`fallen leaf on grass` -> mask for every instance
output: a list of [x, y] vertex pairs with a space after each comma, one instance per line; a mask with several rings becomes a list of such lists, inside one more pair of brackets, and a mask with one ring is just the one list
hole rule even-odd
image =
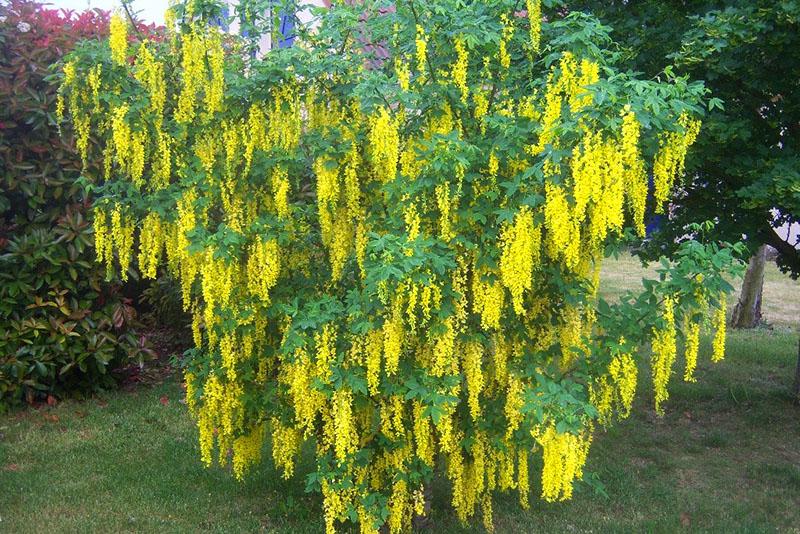
[[169, 403], [169, 399], [167, 396], [163, 396], [159, 398], [161, 405], [167, 406]]
[[683, 527], [688, 528], [691, 526], [691, 520], [689, 515], [685, 512], [682, 512], [680, 516], [680, 522]]
[[54, 414], [43, 414], [43, 418], [48, 421], [51, 422], [56, 423], [60, 420], [58, 415]]
[[3, 467], [3, 470], [7, 471], [11, 471], [14, 472], [19, 471], [19, 467], [17, 464], [11, 463], [13, 464], [8, 464]]
[[55, 406], [57, 402], [57, 400], [54, 396], [50, 395], [48, 395], [47, 398], [47, 404], [50, 406]]

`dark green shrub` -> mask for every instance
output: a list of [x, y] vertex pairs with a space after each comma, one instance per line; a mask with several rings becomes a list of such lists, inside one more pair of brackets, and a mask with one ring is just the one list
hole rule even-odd
[[110, 371], [142, 360], [150, 355], [143, 337], [135, 333], [135, 310], [120, 293], [118, 284], [105, 281], [105, 269], [94, 263], [89, 201], [80, 183], [81, 167], [70, 132], [58, 133], [55, 117], [58, 81], [52, 78], [53, 66], [78, 40], [107, 35], [109, 14], [97, 11], [78, 14], [48, 9], [28, 0], [15, 0], [0, 6], [0, 126], [0, 407], [21, 400], [34, 401], [37, 397], [69, 391], [89, 391], [113, 384]]

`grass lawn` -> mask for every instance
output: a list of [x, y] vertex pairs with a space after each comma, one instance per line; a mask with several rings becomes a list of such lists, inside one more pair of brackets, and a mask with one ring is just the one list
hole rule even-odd
[[[530, 511], [520, 511], [514, 494], [495, 502], [495, 523], [497, 532], [629, 531], [670, 532], [684, 528], [706, 531], [800, 531], [800, 411], [788, 394], [797, 354], [797, 318], [800, 314], [800, 286], [771, 268], [767, 272], [764, 312], [775, 328], [730, 333], [726, 360], [717, 365], [708, 364], [709, 342], [705, 340], [696, 384], [684, 384], [674, 376], [666, 415], [660, 419], [652, 413], [648, 370], [639, 373], [642, 391], [631, 418], [605, 432], [598, 432], [586, 467], [605, 484], [608, 498], [584, 487], [568, 503], [546, 504], [533, 499]], [[283, 482], [268, 459], [243, 483], [236, 483], [226, 469], [201, 467], [194, 428], [181, 401], [182, 391], [176, 379], [169, 375], [162, 383], [129, 391], [108, 392], [85, 402], [67, 401], [52, 407], [22, 411], [0, 417], [0, 532], [98, 532], [121, 531], [172, 532], [214, 531], [320, 532], [323, 528], [319, 495], [305, 495], [302, 476]], [[607, 268], [605, 292], [612, 295], [637, 284], [643, 273], [635, 261], [625, 256]], [[451, 513], [445, 484], [435, 487], [431, 532], [467, 532]]]

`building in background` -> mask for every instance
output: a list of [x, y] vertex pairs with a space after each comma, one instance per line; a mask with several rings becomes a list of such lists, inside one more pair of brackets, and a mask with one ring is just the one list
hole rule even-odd
[[[262, 36], [260, 43], [260, 50], [262, 54], [274, 48], [288, 47], [294, 45], [294, 26], [295, 20], [302, 24], [311, 24], [313, 20], [311, 7], [331, 7], [331, 0], [298, 0], [289, 3], [296, 6], [294, 12], [287, 12], [281, 6], [284, 2], [274, 0], [275, 9], [281, 9], [276, 18], [278, 27]], [[231, 33], [238, 34], [241, 29], [241, 21], [234, 19], [227, 30]], [[229, 13], [234, 13], [239, 0], [226, 0]]]

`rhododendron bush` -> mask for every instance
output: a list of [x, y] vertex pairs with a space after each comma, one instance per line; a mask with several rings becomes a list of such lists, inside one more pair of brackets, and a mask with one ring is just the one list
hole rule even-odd
[[[236, 477], [243, 477], [270, 440], [273, 459], [287, 477], [307, 475], [308, 487], [321, 492], [329, 532], [341, 521], [357, 521], [364, 531], [409, 529], [414, 514], [424, 513], [425, 487], [439, 471], [449, 482], [452, 504], [462, 521], [479, 512], [491, 530], [493, 496], [514, 490], [525, 508], [532, 488], [546, 501], [568, 500], [579, 482], [594, 433], [629, 413], [637, 384], [637, 362], [650, 346], [655, 409], [662, 412], [681, 339], [685, 348], [683, 379], [694, 380], [701, 328], [715, 330], [713, 360], [724, 356], [724, 272], [733, 265], [731, 246], [701, 242], [705, 225], [691, 226], [674, 262], [663, 260], [659, 279], [647, 282], [642, 293], [608, 303], [597, 295], [602, 258], [642, 234], [649, 212], [663, 212], [681, 177], [684, 157], [700, 131], [704, 87], [665, 72], [661, 80], [642, 81], [616, 69], [606, 28], [584, 14], [564, 12], [530, 0], [523, 12], [513, 1], [420, 0], [339, 5], [317, 12], [313, 31], [298, 25], [298, 46], [254, 56], [248, 38], [230, 37], [204, 21], [217, 18], [220, 6], [196, 3], [173, 7], [164, 42], [139, 41], [121, 17], [112, 19], [109, 43], [86, 45], [64, 63], [60, 110], [72, 118], [85, 158], [104, 158], [104, 183], [94, 189], [97, 260], [124, 273], [136, 266], [144, 277], [173, 276], [181, 282], [185, 307], [192, 311], [195, 347], [185, 355], [187, 403], [198, 424], [202, 462], [231, 462]], [[316, 470], [299, 474], [298, 454], [309, 440], [315, 448]], [[542, 456], [542, 471], [532, 476], [534, 454]], [[87, 139], [102, 138], [96, 155]]]

